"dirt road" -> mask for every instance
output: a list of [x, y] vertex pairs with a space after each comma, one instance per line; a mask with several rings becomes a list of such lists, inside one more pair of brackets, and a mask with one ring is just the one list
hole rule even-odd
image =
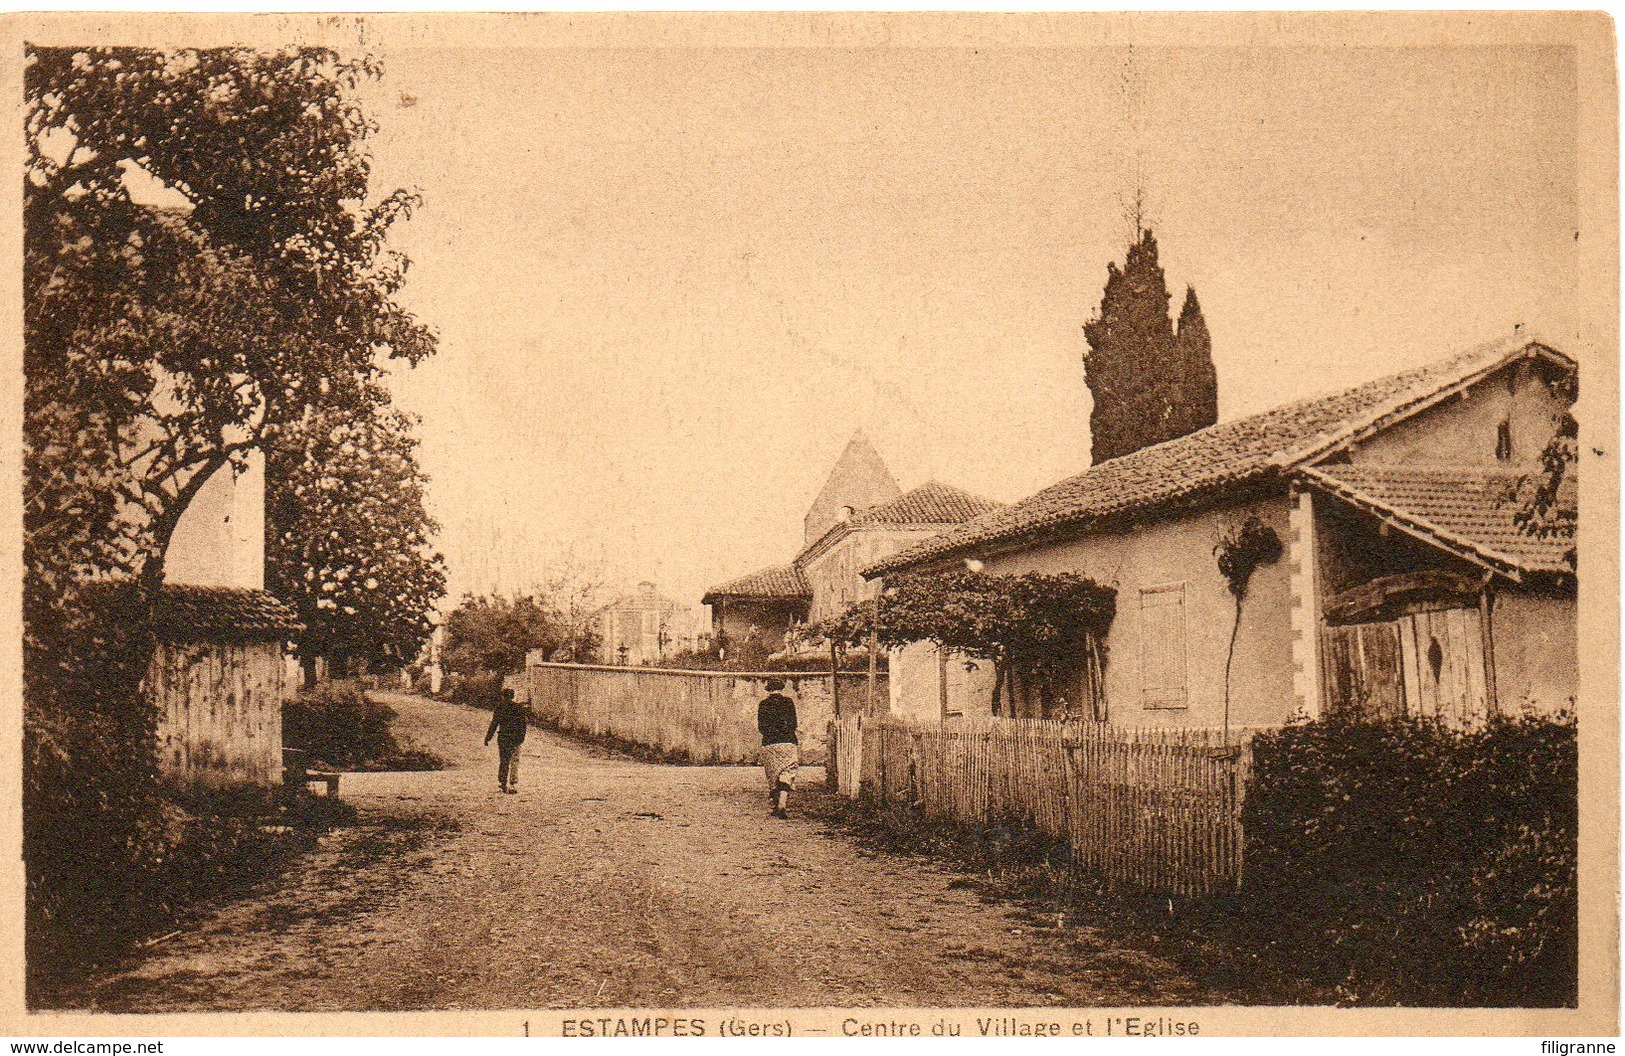
[[452, 760], [443, 772], [345, 775], [340, 793], [360, 810], [359, 824], [333, 833], [280, 882], [212, 912], [132, 965], [85, 988], [82, 1006], [107, 1011], [296, 1011], [691, 1006], [966, 1005], [1114, 1005], [1200, 1001], [1196, 988], [1167, 963], [1089, 932], [979, 899], [956, 874], [933, 863], [864, 851], [811, 819], [770, 820], [759, 770], [740, 767], [668, 767], [608, 758], [535, 730], [524, 748], [522, 793], [502, 796], [495, 783], [495, 748], [481, 749], [486, 714], [413, 697], [387, 695], [407, 736]]

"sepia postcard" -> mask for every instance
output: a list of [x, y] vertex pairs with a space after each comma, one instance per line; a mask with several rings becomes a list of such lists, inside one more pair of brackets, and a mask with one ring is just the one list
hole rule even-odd
[[7, 613], [0, 1033], [16, 1036], [984, 1037], [1525, 1036], [1557, 1045], [1619, 1033], [1618, 142], [1614, 24], [1602, 12], [1415, 13], [10, 14], [3, 70], [21, 179], [7, 195], [5, 414]]

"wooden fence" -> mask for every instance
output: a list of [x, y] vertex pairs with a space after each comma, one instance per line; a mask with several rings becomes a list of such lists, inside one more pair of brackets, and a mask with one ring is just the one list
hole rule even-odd
[[1069, 841], [1074, 867], [1143, 890], [1172, 894], [1210, 893], [1239, 887], [1242, 869], [1241, 799], [1250, 762], [1250, 730], [1222, 732], [1208, 729], [1132, 729], [1092, 723], [1027, 720], [975, 720], [916, 726], [894, 720], [850, 715], [831, 724], [833, 782], [842, 794], [917, 807], [925, 814], [979, 825], [1016, 820]]
[[[529, 661], [520, 686], [513, 687], [537, 715], [570, 730], [599, 736], [608, 735], [663, 751], [677, 753], [696, 763], [754, 763], [761, 742], [756, 723], [756, 706], [766, 694], [765, 681], [771, 677], [785, 680], [787, 694], [796, 702], [803, 763], [817, 766], [825, 761], [825, 734], [836, 707], [829, 672], [748, 673], [546, 663]], [[841, 708], [866, 706], [869, 692], [868, 675], [862, 672], [843, 672], [840, 677]], [[882, 677], [876, 688], [877, 699], [886, 700], [887, 686]]]

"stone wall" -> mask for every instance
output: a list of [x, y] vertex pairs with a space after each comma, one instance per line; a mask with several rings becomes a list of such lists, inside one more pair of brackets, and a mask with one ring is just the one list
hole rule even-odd
[[[738, 673], [538, 663], [528, 664], [523, 694], [535, 714], [566, 729], [596, 736], [608, 735], [663, 751], [683, 754], [696, 763], [754, 763], [760, 743], [755, 714], [769, 677], [786, 681], [785, 693], [796, 703], [804, 763], [815, 765], [824, 763], [827, 726], [836, 713], [830, 673]], [[839, 675], [840, 709], [843, 714], [869, 710], [868, 674], [858, 672]], [[876, 683], [876, 708], [884, 712], [889, 693], [883, 674]]]

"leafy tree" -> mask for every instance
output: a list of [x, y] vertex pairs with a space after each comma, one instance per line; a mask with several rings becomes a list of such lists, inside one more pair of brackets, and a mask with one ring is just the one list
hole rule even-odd
[[1578, 397], [1578, 376], [1571, 373], [1554, 382], [1554, 390], [1571, 405], [1560, 417], [1555, 433], [1542, 449], [1540, 471], [1520, 480], [1512, 498], [1520, 504], [1514, 514], [1514, 523], [1521, 531], [1538, 538], [1557, 538], [1571, 541], [1563, 557], [1571, 569], [1577, 568], [1577, 549], [1573, 544], [1578, 524], [1578, 507], [1575, 483], [1575, 470], [1578, 459], [1578, 423], [1572, 412], [1572, 405]]
[[1188, 289], [1176, 329], [1169, 316], [1170, 300], [1153, 233], [1146, 228], [1129, 247], [1123, 268], [1108, 263], [1108, 278], [1098, 312], [1084, 327], [1089, 349], [1084, 357], [1086, 381], [1095, 401], [1091, 416], [1092, 462], [1098, 464], [1145, 447], [1187, 434], [1217, 421], [1217, 382], [1211, 356], [1211, 342], [1194, 289]]
[[431, 634], [430, 610], [445, 592], [444, 561], [429, 545], [437, 526], [425, 510], [425, 478], [417, 461], [414, 419], [378, 399], [369, 408], [309, 409], [299, 422], [281, 429], [267, 461], [267, 588], [296, 608], [306, 628], [296, 643], [308, 687], [315, 683], [317, 657], [327, 658], [330, 673], [341, 678], [353, 662], [398, 666], [413, 659]]
[[281, 51], [33, 48], [25, 64], [25, 430], [29, 441], [27, 485], [33, 560], [49, 589], [90, 572], [134, 573], [156, 586], [171, 533], [191, 499], [213, 473], [237, 463], [277, 425], [298, 420], [307, 406], [351, 392], [377, 375], [381, 354], [415, 362], [432, 352], [433, 337], [395, 301], [407, 262], [384, 246], [387, 231], [416, 204], [404, 191], [367, 205], [369, 163], [363, 144], [372, 127], [354, 98], [358, 83], [378, 71], [370, 61], [345, 62], [324, 48]]
[[1076, 573], [1003, 575], [957, 569], [934, 573], [907, 573], [887, 578], [878, 599], [857, 603], [817, 626], [817, 632], [839, 643], [855, 646], [873, 641], [889, 649], [927, 640], [942, 649], [995, 664], [994, 713], [998, 715], [1001, 691], [1014, 703], [1019, 682], [1037, 690], [1044, 712], [1082, 664], [1093, 664], [1093, 675], [1098, 676], [1103, 658], [1099, 649], [1115, 613], [1115, 591]]
[[467, 594], [446, 620], [446, 641], [442, 660], [448, 671], [466, 677], [510, 673], [523, 669], [526, 653], [540, 648], [550, 655], [564, 643], [565, 637], [559, 621], [545, 599], [530, 595], [475, 597]]
[[377, 68], [321, 50], [30, 48], [25, 52], [24, 299], [24, 807], [30, 943], [52, 928], [81, 942], [123, 916], [114, 902], [158, 869], [153, 717], [139, 690], [153, 647], [149, 613], [171, 534], [191, 500], [214, 472], [230, 471], [277, 426], [299, 420], [310, 405], [355, 397], [393, 356], [413, 363], [432, 352], [433, 336], [395, 301], [407, 262], [384, 247], [387, 231], [416, 201], [403, 192], [368, 202], [367, 122], [354, 89]]
[[554, 658], [576, 663], [590, 663], [596, 658], [601, 642], [597, 621], [604, 605], [608, 581], [601, 568], [571, 560], [565, 560], [538, 586], [553, 618], [560, 643], [554, 648]]

